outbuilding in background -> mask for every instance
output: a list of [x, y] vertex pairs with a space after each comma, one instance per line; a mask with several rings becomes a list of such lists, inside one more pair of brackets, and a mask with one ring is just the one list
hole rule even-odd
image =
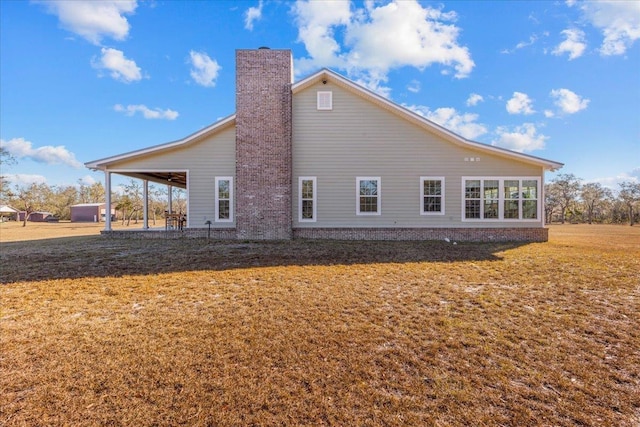
[[16, 221], [18, 216], [18, 210], [11, 207], [7, 205], [0, 205], [0, 222], [9, 221], [14, 220], [12, 221]]
[[[77, 204], [70, 207], [70, 211], [71, 222], [104, 222], [106, 215], [106, 203], [85, 203], [83, 204]], [[115, 220], [115, 208], [112, 204], [111, 211], [111, 218]]]
[[[54, 214], [50, 212], [41, 211], [32, 212], [28, 215], [27, 220], [31, 222], [57, 222], [58, 218]], [[24, 219], [27, 214], [28, 213], [24, 211], [19, 211], [18, 216], [20, 221], [24, 221]]]

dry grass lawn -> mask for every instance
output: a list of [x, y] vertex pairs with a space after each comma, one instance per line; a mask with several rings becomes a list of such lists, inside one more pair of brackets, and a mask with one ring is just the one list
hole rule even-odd
[[0, 426], [72, 425], [327, 426], [640, 426], [640, 226], [552, 226], [548, 244], [453, 244], [442, 242], [208, 242], [204, 240], [106, 240], [87, 228], [83, 236], [54, 238], [53, 230], [70, 224], [49, 224], [17, 230], [0, 223]]

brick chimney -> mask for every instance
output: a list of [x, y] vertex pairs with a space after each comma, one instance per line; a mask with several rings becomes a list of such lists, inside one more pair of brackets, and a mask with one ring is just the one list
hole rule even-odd
[[275, 240], [292, 239], [292, 98], [291, 94], [292, 74], [292, 56], [290, 50], [275, 50], [262, 48], [255, 50], [236, 50], [236, 209], [235, 213], [237, 238], [253, 240]]

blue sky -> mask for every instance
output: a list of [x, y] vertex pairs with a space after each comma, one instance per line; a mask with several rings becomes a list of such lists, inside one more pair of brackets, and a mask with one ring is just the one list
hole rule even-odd
[[235, 49], [268, 47], [292, 49], [297, 80], [326, 66], [470, 139], [565, 163], [561, 171], [614, 188], [622, 180], [640, 181], [640, 1], [465, 1], [437, 2], [402, 0], [357, 2], [339, 1], [73, 1], [0, 1], [0, 144], [15, 156], [18, 163], [1, 171], [14, 185], [38, 182], [64, 186], [103, 180], [103, 175], [84, 168], [83, 163], [184, 137], [235, 112]]

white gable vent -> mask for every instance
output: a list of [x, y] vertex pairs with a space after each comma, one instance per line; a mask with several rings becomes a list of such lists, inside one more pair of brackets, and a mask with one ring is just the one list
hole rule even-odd
[[330, 91], [318, 91], [317, 94], [317, 109], [320, 110], [332, 110], [332, 92]]

